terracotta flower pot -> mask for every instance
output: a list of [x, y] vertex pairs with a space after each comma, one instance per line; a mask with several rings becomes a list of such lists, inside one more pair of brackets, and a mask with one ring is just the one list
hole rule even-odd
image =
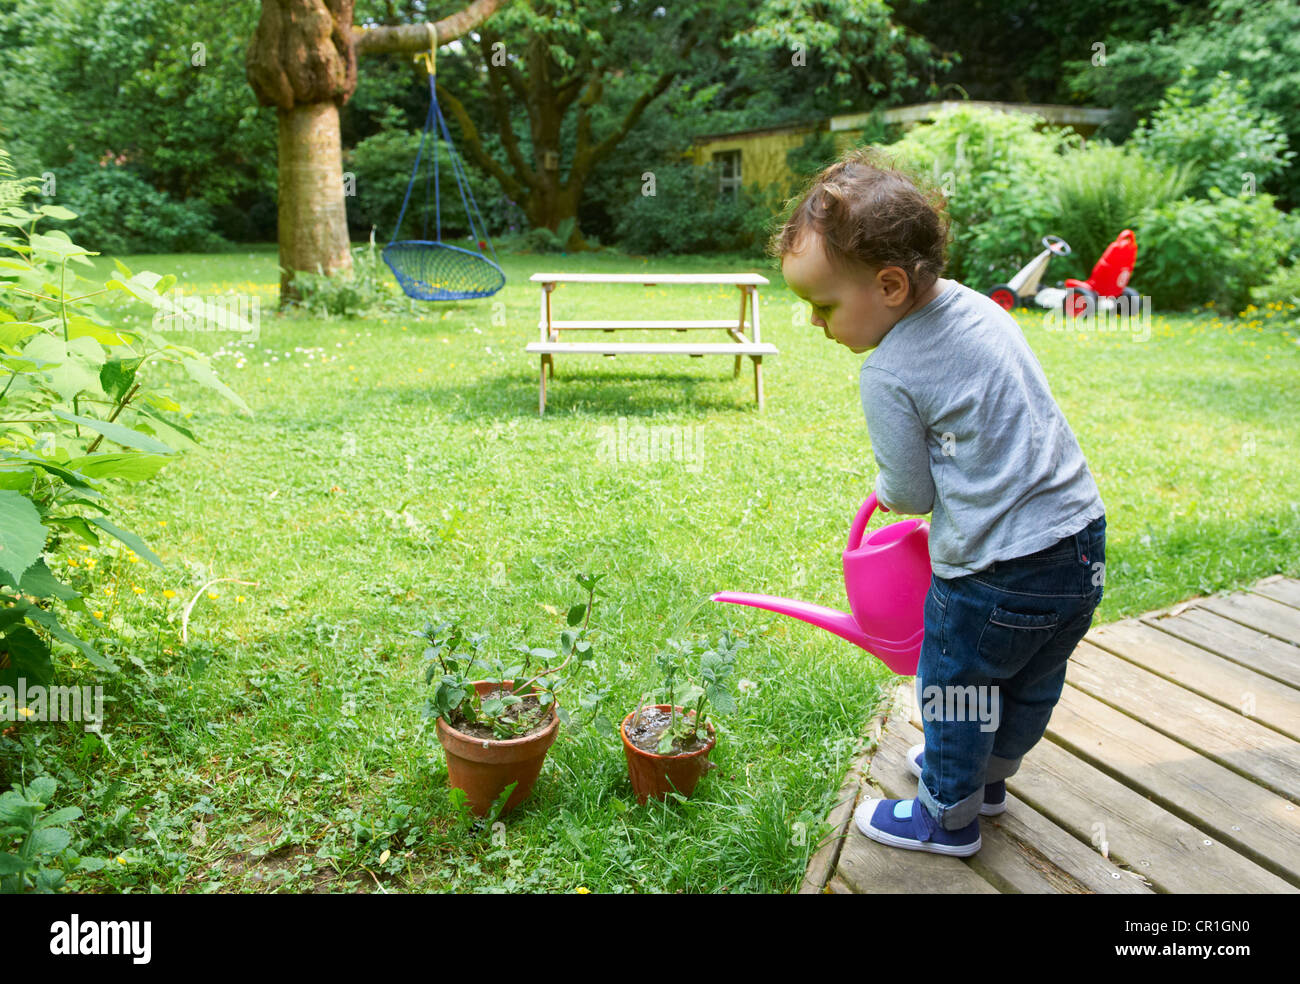
[[[661, 755], [638, 748], [628, 738], [627, 727], [637, 712], [633, 711], [626, 716], [620, 728], [628, 765], [629, 777], [639, 804], [644, 805], [649, 798], [663, 798], [672, 790], [689, 797], [693, 792], [700, 778], [712, 766], [707, 757], [717, 741], [712, 723], [706, 722], [708, 741], [706, 746], [696, 751], [674, 755]], [[670, 705], [647, 705], [664, 712], [670, 712]], [[676, 712], [681, 713], [683, 708], [678, 707]]]
[[[485, 816], [501, 792], [512, 782], [518, 783], [501, 812], [510, 812], [528, 797], [540, 772], [546, 755], [557, 735], [559, 723], [555, 708], [552, 704], [547, 726], [540, 731], [521, 738], [502, 740], [482, 739], [457, 731], [439, 717], [436, 722], [438, 737], [446, 752], [449, 786], [465, 790], [470, 808], [478, 816]], [[510, 683], [499, 684], [479, 681], [473, 685], [480, 696]]]

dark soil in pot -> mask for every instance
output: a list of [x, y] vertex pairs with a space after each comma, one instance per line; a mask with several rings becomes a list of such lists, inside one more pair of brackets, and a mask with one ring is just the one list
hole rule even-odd
[[[522, 703], [514, 706], [509, 716], [515, 721], [530, 714], [537, 724], [523, 732], [511, 736], [517, 738], [529, 737], [542, 731], [550, 725], [550, 713], [541, 711], [541, 706], [536, 696], [530, 695], [523, 698]], [[495, 741], [501, 739], [489, 724], [478, 722], [467, 722], [457, 714], [456, 720], [448, 722], [455, 730], [470, 737]], [[483, 700], [508, 696], [514, 693], [508, 689], [501, 688], [480, 694]]]
[[[655, 707], [644, 707], [639, 717], [633, 717], [626, 730], [628, 739], [638, 748], [648, 753], [658, 754], [658, 742], [672, 719], [668, 713]], [[674, 740], [670, 754], [677, 755], [699, 751], [709, 746], [709, 741], [700, 739], [698, 734], [684, 744], [681, 739]]]

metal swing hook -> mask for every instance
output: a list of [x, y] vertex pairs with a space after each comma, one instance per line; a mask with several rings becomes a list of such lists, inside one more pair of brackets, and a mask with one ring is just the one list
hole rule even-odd
[[413, 56], [413, 61], [423, 61], [427, 72], [431, 76], [436, 75], [437, 26], [431, 22], [426, 22], [430, 37], [430, 52], [423, 52]]

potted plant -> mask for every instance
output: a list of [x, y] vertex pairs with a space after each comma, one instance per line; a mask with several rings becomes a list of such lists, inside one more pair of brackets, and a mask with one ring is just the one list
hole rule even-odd
[[[716, 741], [715, 727], [706, 719], [709, 708], [718, 713], [732, 713], [736, 707], [728, 682], [734, 674], [736, 657], [745, 644], [725, 631], [712, 646], [707, 639], [679, 642], [672, 639], [656, 657], [664, 682], [659, 691], [668, 703], [646, 706], [644, 695], [638, 708], [624, 719], [620, 728], [632, 787], [640, 805], [650, 798], [663, 798], [671, 791], [690, 797], [704, 772], [715, 766], [707, 759]], [[698, 671], [694, 679], [687, 676], [686, 665], [698, 654]]]
[[[470, 809], [479, 817], [508, 812], [528, 798], [561, 723], [568, 723], [569, 714], [559, 706], [555, 695], [568, 679], [560, 675], [568, 668], [592, 667], [592, 646], [587, 637], [599, 576], [579, 574], [577, 580], [587, 593], [587, 599], [569, 608], [566, 627], [560, 634], [559, 651], [517, 644], [509, 661], [482, 655], [489, 639], [485, 633], [466, 633], [457, 621], [428, 622], [416, 635], [425, 640], [426, 683], [433, 688], [423, 714], [436, 720], [437, 736], [446, 753], [449, 785], [464, 791]], [[582, 694], [581, 705], [596, 718], [605, 690]], [[495, 802], [513, 784], [504, 805]]]

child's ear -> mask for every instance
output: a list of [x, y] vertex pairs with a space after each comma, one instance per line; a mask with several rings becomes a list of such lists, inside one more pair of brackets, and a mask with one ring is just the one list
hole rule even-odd
[[906, 272], [899, 266], [889, 266], [880, 270], [877, 276], [877, 280], [883, 292], [886, 304], [893, 305], [905, 303], [910, 298], [910, 281]]

